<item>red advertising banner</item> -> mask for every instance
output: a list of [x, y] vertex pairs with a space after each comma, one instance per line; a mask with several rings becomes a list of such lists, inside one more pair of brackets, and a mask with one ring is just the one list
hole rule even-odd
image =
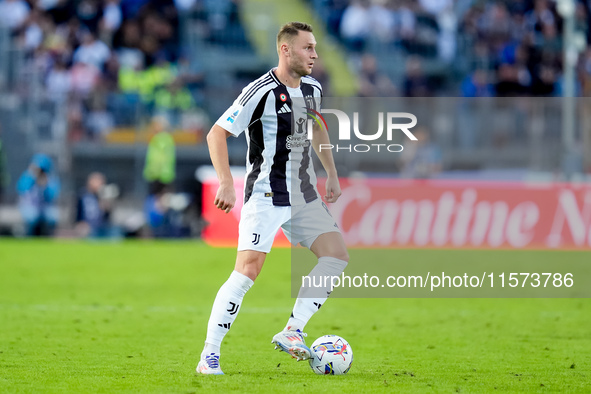
[[[490, 182], [437, 180], [341, 179], [343, 194], [337, 203], [329, 205], [331, 212], [338, 224], [349, 247], [389, 248], [394, 247], [480, 248], [591, 249], [591, 185], [578, 185], [562, 183], [531, 184], [520, 182]], [[203, 235], [205, 241], [212, 245], [235, 246], [237, 242], [243, 182], [237, 180], [235, 184], [238, 198], [237, 205], [228, 215], [213, 206], [218, 181], [211, 178], [204, 182], [204, 215], [209, 224]], [[289, 245], [283, 234], [279, 232], [274, 246]]]

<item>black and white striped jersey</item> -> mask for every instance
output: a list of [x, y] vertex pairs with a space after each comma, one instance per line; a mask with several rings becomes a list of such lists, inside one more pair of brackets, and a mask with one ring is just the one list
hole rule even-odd
[[216, 123], [236, 137], [245, 132], [248, 144], [244, 202], [254, 198], [280, 206], [298, 205], [310, 202], [318, 198], [315, 173], [312, 160], [312, 146], [307, 137], [307, 122], [309, 108], [320, 113], [320, 103], [322, 95], [322, 89], [319, 82], [308, 76], [302, 77], [300, 88], [290, 88], [280, 82], [272, 70], [245, 87], [242, 92]]

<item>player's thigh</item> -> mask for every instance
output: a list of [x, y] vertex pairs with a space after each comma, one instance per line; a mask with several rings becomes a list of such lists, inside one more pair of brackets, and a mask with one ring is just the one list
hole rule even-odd
[[242, 209], [239, 230], [238, 251], [246, 251], [248, 250], [266, 253], [270, 252], [273, 242], [278, 230], [285, 221], [289, 219], [289, 207], [278, 207], [251, 200], [246, 203]]
[[347, 250], [343, 239], [339, 229], [335, 221], [331, 215], [326, 205], [320, 200], [316, 200], [301, 207], [294, 208], [292, 217], [290, 223], [291, 240], [294, 245], [298, 243], [314, 252], [317, 257], [329, 256], [344, 260], [348, 260]]

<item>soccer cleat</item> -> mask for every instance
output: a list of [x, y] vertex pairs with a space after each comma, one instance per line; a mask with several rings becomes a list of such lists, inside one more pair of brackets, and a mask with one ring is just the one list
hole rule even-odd
[[224, 374], [221, 369], [219, 365], [219, 360], [220, 356], [215, 354], [216, 353], [212, 353], [204, 358], [206, 359], [200, 360], [196, 369], [196, 372], [202, 374], [222, 375]]
[[293, 331], [287, 330], [279, 333], [274, 336], [272, 342], [275, 346], [275, 349], [279, 349], [289, 354], [298, 361], [306, 360], [311, 358], [311, 350], [305, 345], [304, 338], [307, 335], [299, 330]]

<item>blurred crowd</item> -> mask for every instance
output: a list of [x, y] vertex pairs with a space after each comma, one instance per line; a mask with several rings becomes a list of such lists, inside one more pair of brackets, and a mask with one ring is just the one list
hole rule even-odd
[[[181, 45], [182, 25], [179, 14], [203, 19], [202, 27], [213, 41], [238, 22], [240, 0], [0, 0], [0, 24], [8, 27], [26, 55], [23, 76], [39, 76], [48, 99], [67, 109], [68, 132], [70, 139], [99, 138], [117, 125], [132, 125], [138, 103], [147, 108], [151, 114], [165, 114], [176, 124], [180, 123], [179, 114], [196, 110], [203, 102], [204, 75], [197, 57]], [[310, 4], [325, 22], [328, 32], [344, 44], [360, 77], [359, 96], [514, 96], [518, 95], [557, 96], [562, 92], [562, 19], [553, 0], [485, 1], [451, 0], [309, 0]], [[578, 70], [578, 94], [587, 95], [591, 90], [591, 49], [581, 55]], [[589, 7], [588, 2], [576, 1], [576, 27], [589, 43]], [[444, 74], [432, 71], [433, 64], [444, 65]], [[403, 53], [393, 65], [391, 53]], [[321, 79], [323, 71], [320, 64], [316, 73]]]
[[[69, 141], [101, 140], [113, 130], [138, 126], [138, 108], [145, 111], [143, 123], [150, 124], [150, 141], [143, 175], [149, 192], [144, 201], [142, 225], [148, 233], [158, 237], [188, 235], [186, 208], [199, 200], [174, 190], [175, 168], [174, 142], [170, 132], [177, 128], [186, 129], [199, 122], [189, 117], [207, 108], [206, 91], [212, 82], [205, 78], [205, 67], [199, 61], [201, 54], [183, 45], [189, 42], [187, 34], [197, 31], [200, 38], [231, 51], [239, 47], [249, 48], [240, 17], [240, 0], [0, 0], [0, 27], [7, 29], [23, 56], [18, 75], [28, 83], [16, 83], [16, 91], [24, 97], [40, 95], [64, 116]], [[467, 97], [560, 96], [563, 92], [563, 19], [557, 9], [557, 2], [549, 0], [307, 0], [309, 4], [323, 21], [329, 34], [342, 44], [359, 80], [358, 97], [401, 97], [460, 96]], [[60, 183], [52, 161], [46, 155], [35, 155], [17, 183], [20, 213], [28, 235], [49, 235], [55, 230], [57, 221], [56, 204], [60, 191]], [[112, 210], [117, 205], [118, 191], [101, 172], [89, 173], [86, 184], [77, 194], [76, 212], [72, 216], [77, 237], [122, 237], [129, 231], [120, 225], [114, 225]], [[403, 154], [397, 164], [403, 178], [435, 178], [444, 170], [442, 150], [438, 143], [436, 131], [422, 128], [418, 132], [421, 141]], [[591, 95], [591, 2], [575, 0], [575, 26], [583, 45], [576, 69], [576, 96]], [[325, 86], [325, 95], [331, 96], [331, 81], [320, 57], [312, 74]], [[0, 202], [9, 182], [6, 170], [5, 150], [0, 142]], [[460, 147], [471, 149], [477, 145], [472, 126], [468, 135], [460, 130]], [[189, 30], [185, 22], [189, 19], [195, 22]], [[234, 80], [244, 77], [237, 69]]]
[[[331, 34], [345, 44], [351, 54], [358, 59], [356, 63], [361, 79], [361, 96], [384, 96], [391, 95], [416, 97], [439, 95], [472, 97], [501, 96], [559, 96], [562, 92], [562, 36], [563, 20], [557, 9], [557, 2], [549, 0], [477, 1], [448, 0], [309, 0], [319, 11]], [[580, 57], [577, 72], [577, 95], [588, 95], [591, 91], [591, 49], [586, 49]], [[589, 47], [590, 38], [589, 26], [591, 11], [589, 2], [575, 0], [576, 29]], [[391, 51], [402, 51], [403, 77], [392, 81], [390, 70], [399, 66], [391, 63]], [[450, 65], [444, 70], [448, 72], [442, 80], [440, 73], [427, 73], [424, 65]], [[449, 74], [454, 69], [460, 78]]]
[[187, 2], [167, 0], [0, 0], [0, 26], [7, 27], [25, 55], [23, 70], [19, 70], [22, 78], [38, 80], [47, 99], [59, 106], [67, 108], [68, 134], [71, 140], [100, 138], [117, 124], [129, 125], [138, 103], [146, 106], [151, 114], [164, 114], [172, 118], [179, 112], [196, 109], [202, 99], [200, 92], [203, 77], [198, 63], [189, 57], [179, 45], [179, 25], [178, 8], [186, 7]]

